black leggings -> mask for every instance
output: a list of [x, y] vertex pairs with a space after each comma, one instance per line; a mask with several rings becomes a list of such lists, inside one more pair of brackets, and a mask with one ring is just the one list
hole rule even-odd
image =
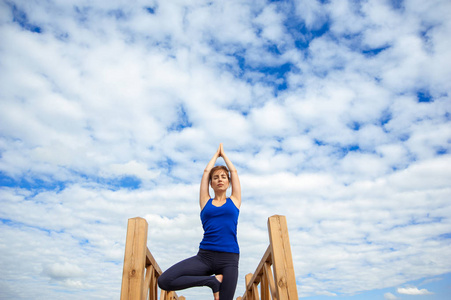
[[[200, 249], [197, 255], [182, 261], [174, 265], [164, 272], [158, 279], [158, 284], [161, 289], [168, 291], [175, 291], [198, 286], [208, 286], [215, 292], [219, 291], [220, 300], [233, 300], [238, 278], [238, 268], [239, 254], [213, 251]], [[223, 274], [223, 280], [221, 285], [214, 275]]]

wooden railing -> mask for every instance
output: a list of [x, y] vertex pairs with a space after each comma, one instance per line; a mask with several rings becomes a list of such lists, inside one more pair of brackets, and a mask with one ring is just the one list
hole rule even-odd
[[[268, 227], [270, 243], [255, 272], [247, 274], [245, 278], [246, 286], [246, 290], [243, 297], [238, 297], [237, 300], [267, 300], [271, 299], [276, 300], [298, 300], [297, 288], [293, 264], [286, 219], [285, 216], [275, 215], [268, 219]], [[261, 299], [260, 297], [258, 287], [260, 283], [260, 289]]]
[[[296, 282], [286, 220], [285, 216], [275, 215], [267, 219], [270, 243], [255, 272], [246, 275], [246, 289], [244, 295], [236, 300], [298, 300]], [[121, 300], [158, 300], [158, 290], [157, 281], [162, 272], [147, 246], [147, 239], [148, 225], [145, 219], [137, 217], [128, 220], [121, 292]], [[174, 292], [161, 290], [160, 300], [185, 300], [184, 296], [179, 296]], [[260, 284], [260, 296], [258, 287]]]
[[[136, 217], [128, 220], [126, 241], [121, 292], [121, 300], [158, 300], [158, 290], [157, 281], [162, 272], [156, 261], [147, 247], [147, 241], [148, 225], [146, 220], [142, 218]], [[185, 297], [179, 296], [174, 292], [161, 290], [160, 296], [160, 300], [185, 300]]]

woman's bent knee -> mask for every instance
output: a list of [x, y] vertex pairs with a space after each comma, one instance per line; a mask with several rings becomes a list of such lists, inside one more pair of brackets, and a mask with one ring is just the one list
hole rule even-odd
[[160, 289], [168, 291], [170, 290], [170, 284], [169, 282], [164, 275], [164, 272], [158, 279], [158, 285], [160, 288]]

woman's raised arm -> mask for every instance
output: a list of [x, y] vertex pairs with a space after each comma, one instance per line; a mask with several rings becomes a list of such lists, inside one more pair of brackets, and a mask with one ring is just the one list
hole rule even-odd
[[230, 172], [231, 176], [231, 181], [232, 193], [231, 197], [230, 197], [238, 209], [239, 207], [240, 209], [241, 201], [241, 187], [238, 174], [236, 169], [230, 160], [225, 153], [223, 147], [222, 143], [221, 142], [219, 149], [219, 156], [221, 156], [224, 160]]
[[209, 189], [209, 175], [211, 170], [214, 166], [216, 161], [220, 156], [220, 154], [221, 144], [216, 152], [207, 165], [202, 176], [200, 187], [200, 193], [199, 202], [201, 210], [203, 209], [203, 208], [210, 198]]

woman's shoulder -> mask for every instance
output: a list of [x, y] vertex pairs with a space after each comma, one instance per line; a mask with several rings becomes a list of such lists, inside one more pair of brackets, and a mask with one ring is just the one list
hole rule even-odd
[[212, 200], [211, 196], [209, 199], [202, 202], [201, 211], [202, 212], [205, 207], [206, 207], [208, 203], [212, 201]]
[[231, 196], [226, 199], [228, 199], [232, 202], [237, 209], [240, 209], [241, 201], [240, 201], [234, 197], [232, 196]]

